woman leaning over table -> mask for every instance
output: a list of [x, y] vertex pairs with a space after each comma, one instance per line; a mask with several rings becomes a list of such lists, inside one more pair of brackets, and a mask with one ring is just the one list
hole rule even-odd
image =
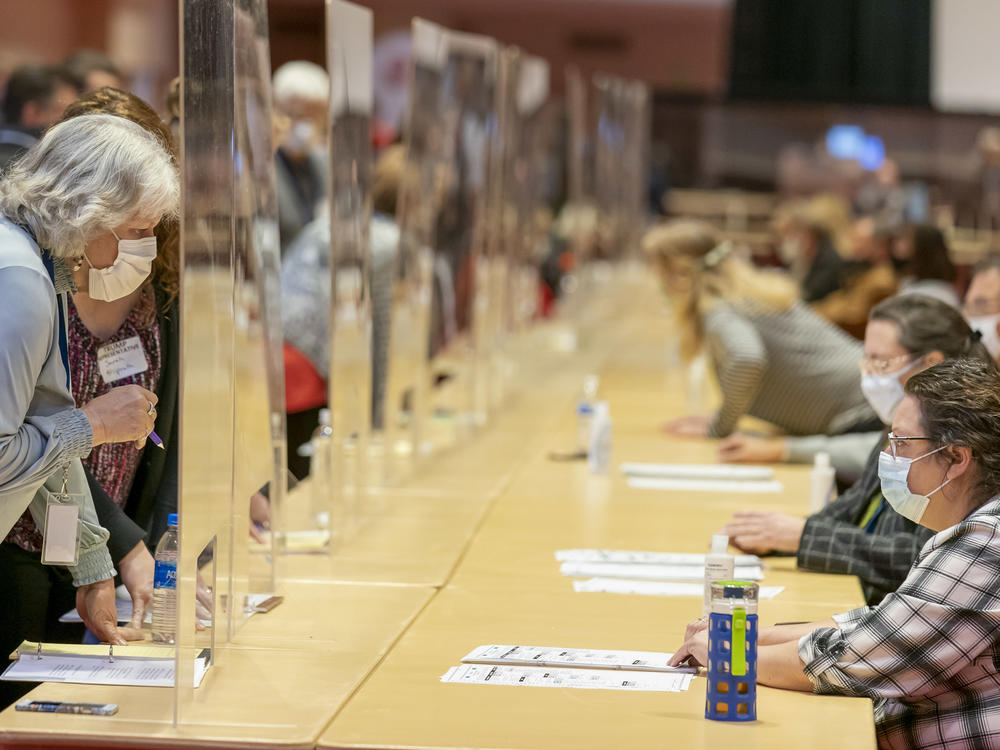
[[[936, 532], [922, 549], [904, 582], [878, 605], [854, 610], [823, 622], [763, 628], [759, 636], [758, 682], [772, 687], [872, 698], [880, 748], [1000, 748], [1000, 449], [1000, 374], [990, 364], [967, 360], [951, 360], [914, 375], [904, 386], [907, 394], [894, 416], [888, 449], [881, 456], [879, 473], [884, 494], [898, 513]], [[707, 658], [707, 636], [702, 623], [690, 625], [686, 641], [671, 660], [675, 664], [689, 656], [703, 665]]]
[[[80, 269], [76, 275], [77, 290], [67, 300], [68, 355], [73, 396], [79, 408], [118, 386], [134, 383], [158, 395], [156, 429], [165, 446], [162, 450], [148, 443], [140, 450], [126, 443], [108, 443], [95, 447], [83, 461], [100, 525], [109, 532], [107, 547], [133, 602], [131, 626], [139, 629], [152, 596], [153, 560], [146, 543], [155, 544], [166, 528], [167, 513], [176, 512], [178, 440], [172, 439], [176, 433], [178, 353], [177, 267], [179, 263], [176, 220], [168, 215], [154, 229], [155, 236], [139, 240], [157, 249], [151, 273], [132, 293], [111, 300], [105, 283], [91, 290], [89, 274]], [[0, 589], [0, 594], [6, 586], [33, 591], [35, 596], [16, 612], [21, 631], [60, 640], [79, 640], [79, 628], [57, 622], [73, 599], [72, 582], [41, 564], [42, 535], [30, 512], [24, 511], [4, 540], [18, 549], [4, 547], [2, 554], [19, 562]], [[159, 139], [173, 154], [172, 134], [156, 113], [138, 97], [115, 89], [103, 88], [89, 94], [67, 107], [63, 120], [90, 114], [113, 114], [134, 122]], [[101, 351], [114, 344], [127, 350], [113, 373]]]
[[[105, 641], [124, 642], [116, 626], [112, 561], [106, 544], [107, 532], [99, 525], [81, 461], [99, 444], [129, 442], [142, 446], [155, 421], [157, 395], [135, 384], [116, 387], [77, 410], [69, 386], [66, 294], [75, 292], [79, 281], [104, 288], [109, 299], [130, 295], [148, 274], [155, 250], [139, 242], [164, 215], [176, 212], [179, 198], [178, 174], [170, 155], [160, 142], [135, 124], [111, 115], [90, 115], [57, 124], [0, 179], [0, 299], [6, 300], [0, 320], [0, 367], [4, 380], [0, 401], [0, 533], [6, 534], [26, 509], [40, 526], [51, 494], [60, 492], [65, 476], [69, 493], [81, 496], [79, 563], [69, 571], [76, 590], [75, 602], [89, 628]], [[45, 635], [24, 632], [22, 618], [35, 606], [47, 607], [49, 598], [32, 586], [17, 586], [15, 572], [24, 562], [22, 549], [5, 541], [0, 548], [0, 652], [9, 653], [21, 638]], [[62, 569], [52, 567], [50, 577], [63, 576]]]
[[714, 416], [688, 416], [666, 425], [671, 434], [693, 437], [725, 437], [733, 431], [743, 414], [762, 419], [793, 435], [838, 434], [875, 429], [880, 425], [861, 391], [856, 362], [862, 357], [862, 345], [816, 314], [798, 299], [798, 289], [785, 274], [758, 269], [734, 251], [729, 242], [721, 242], [715, 230], [705, 223], [679, 220], [651, 230], [643, 239], [644, 252], [653, 257], [675, 311], [683, 358], [690, 360], [704, 347], [715, 368], [723, 402]]

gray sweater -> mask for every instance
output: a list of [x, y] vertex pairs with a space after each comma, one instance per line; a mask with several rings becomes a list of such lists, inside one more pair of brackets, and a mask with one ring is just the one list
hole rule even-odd
[[858, 364], [863, 355], [863, 346], [799, 302], [785, 311], [738, 309], [721, 302], [706, 315], [704, 323], [707, 348], [715, 367], [723, 399], [710, 431], [712, 437], [723, 437], [733, 432], [740, 417], [746, 414], [772, 423], [790, 435], [838, 434], [876, 417], [861, 392]]
[[79, 562], [72, 572], [76, 587], [114, 577], [115, 571], [106, 544], [108, 532], [99, 525], [81, 461], [92, 450], [93, 434], [88, 418], [75, 407], [60, 349], [60, 321], [65, 321], [65, 293], [72, 289], [71, 275], [63, 262], [55, 261], [55, 286], [43, 264], [41, 250], [28, 233], [0, 215], [0, 417], [0, 538], [4, 537], [27, 507], [39, 528], [43, 527], [48, 496], [61, 489], [64, 466], [68, 472], [68, 491], [81, 497]]

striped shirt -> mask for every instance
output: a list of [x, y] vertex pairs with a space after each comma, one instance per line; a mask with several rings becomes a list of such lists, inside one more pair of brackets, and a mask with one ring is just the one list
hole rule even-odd
[[798, 302], [785, 312], [758, 308], [737, 308], [721, 302], [704, 316], [705, 336], [709, 355], [713, 361], [723, 398], [723, 402], [710, 428], [710, 437], [724, 437], [734, 430], [740, 417], [746, 414], [772, 423], [791, 435], [838, 434], [876, 418], [861, 391], [858, 364], [863, 355], [863, 345]]
[[858, 609], [834, 617], [840, 628], [820, 628], [799, 640], [799, 655], [817, 693], [873, 698], [878, 744], [881, 749], [971, 750], [1000, 747], [1000, 495], [989, 501], [960, 523], [936, 534], [925, 544], [904, 582], [877, 606]]

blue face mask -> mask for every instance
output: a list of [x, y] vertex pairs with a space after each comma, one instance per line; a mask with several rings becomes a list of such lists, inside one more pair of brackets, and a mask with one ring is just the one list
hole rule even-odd
[[895, 457], [884, 450], [879, 456], [878, 473], [883, 495], [893, 509], [900, 515], [919, 525], [928, 505], [930, 496], [937, 492], [952, 480], [948, 479], [927, 495], [921, 495], [911, 492], [908, 485], [908, 476], [910, 465], [914, 462], [943, 450], [945, 445], [915, 458]]

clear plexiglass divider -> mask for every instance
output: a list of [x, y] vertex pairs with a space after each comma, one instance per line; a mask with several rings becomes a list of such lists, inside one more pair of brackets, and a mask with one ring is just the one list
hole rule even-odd
[[274, 548], [281, 535], [273, 533], [268, 554], [251, 555], [249, 547], [249, 509], [251, 497], [259, 492], [270, 498], [272, 517], [279, 528], [285, 494], [284, 453], [285, 427], [278, 240], [273, 158], [269, 52], [265, 0], [183, 0], [180, 38], [182, 74], [181, 161], [183, 180], [181, 291], [180, 459], [178, 499], [179, 531], [174, 718], [176, 727], [204, 721], [205, 692], [195, 686], [202, 670], [227, 663], [229, 645], [252, 613], [252, 599], [277, 592]]

